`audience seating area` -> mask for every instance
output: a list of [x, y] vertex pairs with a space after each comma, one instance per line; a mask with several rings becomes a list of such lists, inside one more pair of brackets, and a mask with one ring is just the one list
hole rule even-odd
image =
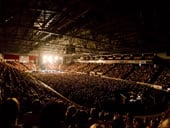
[[[162, 128], [169, 127], [170, 109], [169, 107], [170, 103], [169, 91], [158, 90], [144, 84], [138, 84], [138, 82], [153, 84], [157, 84], [161, 86], [164, 84], [168, 84], [169, 80], [169, 69], [167, 65], [166, 67], [150, 64], [143, 65], [129, 64], [107, 64], [79, 63], [68, 65], [62, 65], [58, 66], [63, 72], [47, 73], [37, 72], [27, 73], [25, 68], [22, 64], [14, 62], [0, 62], [0, 127], [13, 127], [34, 128], [32, 127], [41, 128], [53, 127], [58, 128], [92, 128], [100, 126], [107, 128]], [[109, 79], [97, 75], [101, 72], [102, 76], [106, 76], [109, 78], [119, 78], [117, 79]], [[95, 74], [93, 76], [89, 75], [92, 70]], [[10, 117], [8, 111], [11, 110]]]
[[110, 64], [92, 63], [75, 63], [71, 64], [62, 66], [68, 68], [63, 68], [59, 69], [62, 70], [66, 72], [80, 72], [89, 74], [90, 72], [94, 72], [95, 75], [100, 74], [101, 74], [104, 76], [110, 77], [113, 78], [117, 78], [130, 81], [141, 82], [147, 83], [161, 85], [159, 86], [166, 85], [170, 85], [170, 65], [149, 64], [140, 64], [142, 65], [136, 64], [120, 64], [118, 63], [114, 64]]

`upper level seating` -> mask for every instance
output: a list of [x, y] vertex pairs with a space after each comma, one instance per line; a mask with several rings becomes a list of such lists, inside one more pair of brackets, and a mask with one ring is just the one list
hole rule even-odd
[[[162, 66], [154, 64], [144, 64], [140, 65], [136, 64], [112, 64], [94, 63], [75, 63], [77, 64], [72, 64], [68, 66], [65, 65], [64, 71], [81, 72], [86, 73], [93, 72], [96, 74], [100, 73], [101, 74], [110, 77], [123, 79], [132, 81], [148, 83], [160, 84], [166, 84], [170, 83], [170, 79], [169, 75], [170, 70], [167, 66], [166, 68], [162, 70]], [[64, 64], [63, 66], [60, 67], [64, 67]], [[160, 82], [162, 81], [163, 83]], [[157, 78], [158, 76], [158, 80]]]
[[69, 64], [65, 65], [68, 66], [64, 69], [63, 70], [67, 72], [71, 72], [76, 70], [81, 64], [79, 63], [71, 63], [73, 64]]
[[84, 67], [79, 71], [81, 71], [85, 73], [89, 73], [89, 72], [94, 70], [94, 69], [98, 68], [99, 64], [95, 63], [88, 63], [88, 65]]
[[27, 70], [36, 71], [37, 69], [37, 68], [35, 64], [33, 63], [23, 63], [23, 65], [24, 65], [29, 69]]
[[160, 74], [158, 78], [155, 82], [155, 84], [162, 85], [170, 85], [170, 67], [164, 67], [162, 72]]
[[152, 76], [157, 72], [159, 67], [158, 66], [154, 67], [154, 65], [150, 64], [144, 64], [140, 66], [138, 65], [133, 65], [135, 66], [133, 72], [130, 74], [128, 75], [126, 79], [128, 80], [137, 81], [141, 82], [150, 83]]
[[113, 68], [105, 74], [106, 76], [118, 78], [124, 78], [126, 75], [127, 73], [128, 75], [129, 71], [130, 73], [133, 67], [133, 65], [131, 64], [115, 64], [114, 68]]
[[22, 65], [24, 64], [17, 61], [7, 61], [7, 63], [22, 71], [25, 71], [29, 69], [24, 65]]
[[109, 71], [113, 66], [114, 68], [114, 64], [99, 64], [99, 65], [96, 69], [92, 70], [97, 73], [101, 73], [104, 74]]
[[83, 69], [88, 66], [88, 63], [77, 63], [75, 64], [71, 65], [73, 66], [69, 66], [69, 70], [68, 67], [66, 71], [77, 72], [81, 71], [81, 69]]

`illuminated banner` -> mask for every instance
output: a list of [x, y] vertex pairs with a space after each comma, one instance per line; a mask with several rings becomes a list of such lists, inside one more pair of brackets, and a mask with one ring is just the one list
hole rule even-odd
[[19, 62], [24, 63], [29, 63], [29, 56], [19, 56]]

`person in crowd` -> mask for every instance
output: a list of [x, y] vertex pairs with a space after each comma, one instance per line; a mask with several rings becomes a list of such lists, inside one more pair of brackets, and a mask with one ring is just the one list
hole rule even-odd
[[87, 111], [83, 110], [78, 110], [78, 113], [77, 111], [75, 119], [76, 121], [76, 127], [79, 128], [85, 128], [89, 127], [89, 123], [88, 120], [89, 116]]
[[66, 111], [66, 115], [65, 113], [66, 117], [65, 118], [66, 126], [70, 128], [75, 128], [75, 117], [77, 110], [75, 106], [72, 105], [68, 107]]
[[42, 105], [40, 100], [38, 99], [36, 99], [32, 102], [31, 111], [27, 112], [24, 114], [23, 119], [24, 128], [34, 128], [32, 127], [36, 128], [39, 128], [40, 122], [40, 113]]
[[133, 128], [133, 117], [131, 113], [127, 113], [125, 119], [125, 128]]
[[122, 115], [118, 113], [116, 113], [113, 115], [112, 128], [125, 128], [125, 123]]
[[170, 118], [165, 119], [161, 124], [160, 124], [158, 128], [170, 128]]
[[91, 108], [90, 111], [89, 115], [90, 113], [90, 117], [88, 118], [89, 124], [91, 124], [96, 123], [99, 119], [99, 113], [97, 109], [95, 108]]
[[61, 101], [51, 101], [45, 105], [42, 109], [40, 117], [40, 128], [63, 128], [67, 127], [65, 125], [65, 116], [66, 108], [65, 104]]
[[19, 125], [18, 119], [19, 121], [20, 108], [20, 104], [17, 98], [8, 98], [7, 100], [3, 102], [1, 107], [0, 114], [0, 128], [22, 128], [22, 125]]

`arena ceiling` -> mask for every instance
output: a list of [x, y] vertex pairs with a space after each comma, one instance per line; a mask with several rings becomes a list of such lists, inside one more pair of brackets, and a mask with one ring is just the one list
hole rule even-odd
[[42, 51], [52, 51], [60, 53], [93, 53], [117, 53], [140, 52], [165, 52], [170, 51], [169, 45], [170, 39], [170, 7], [166, 4], [162, 4], [158, 3], [150, 4], [138, 1], [138, 3], [125, 2], [120, 0], [119, 3], [112, 0], [37, 0], [0, 0], [0, 53], [16, 53], [23, 54], [38, 53]]

